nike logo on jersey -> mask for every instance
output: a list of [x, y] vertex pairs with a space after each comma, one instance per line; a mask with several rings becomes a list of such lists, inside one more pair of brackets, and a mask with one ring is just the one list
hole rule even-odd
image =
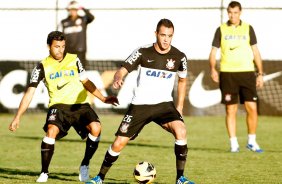
[[68, 82], [64, 84], [59, 86], [58, 84], [57, 86], [57, 90], [60, 90], [68, 84], [70, 82]]
[[150, 63], [155, 61], [153, 60], [149, 60], [148, 58], [147, 62]]
[[234, 50], [239, 47], [234, 47], [229, 49], [232, 51]]
[[[194, 81], [190, 89], [189, 94], [189, 100], [191, 104], [195, 107], [200, 108], [204, 108], [212, 106], [217, 104], [221, 102], [221, 93], [220, 89], [208, 90], [204, 89], [202, 83], [204, 75], [204, 71], [202, 71], [197, 77]], [[281, 71], [263, 76], [263, 81], [266, 82], [274, 79], [280, 76], [282, 76], [282, 71]]]

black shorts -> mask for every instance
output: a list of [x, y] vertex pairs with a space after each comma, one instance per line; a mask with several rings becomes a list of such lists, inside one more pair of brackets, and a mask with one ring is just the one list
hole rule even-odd
[[160, 125], [167, 123], [172, 121], [179, 120], [183, 122], [183, 119], [179, 112], [176, 109], [173, 103], [174, 102], [164, 102], [159, 104], [151, 105], [136, 105], [130, 104], [129, 108], [122, 121], [115, 135], [117, 136], [121, 136], [130, 137], [131, 139], [132, 140], [136, 138], [141, 130], [142, 130], [144, 126], [152, 121]]
[[81, 137], [83, 139], [85, 139], [88, 135], [89, 131], [87, 130], [86, 126], [92, 122], [100, 122], [99, 118], [95, 112], [90, 106], [89, 104], [77, 104], [71, 105], [61, 104], [57, 104], [52, 106], [48, 109], [48, 113], [46, 118], [46, 122], [43, 128], [46, 133], [48, 129], [48, 124], [52, 124], [56, 125], [59, 129], [60, 130], [58, 135], [57, 135], [56, 139], [60, 139], [67, 135], [70, 128], [72, 126]]
[[250, 101], [257, 102], [258, 98], [256, 88], [256, 77], [254, 72], [221, 72], [220, 75], [220, 88], [222, 96], [222, 101], [220, 101], [224, 104], [234, 104], [238, 103], [238, 95], [240, 99], [240, 101], [241, 105], [242, 104], [246, 101]]

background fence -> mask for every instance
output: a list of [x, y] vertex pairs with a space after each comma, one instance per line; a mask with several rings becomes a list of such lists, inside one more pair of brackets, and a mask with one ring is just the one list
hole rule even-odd
[[[220, 102], [221, 99], [220, 92], [217, 85], [211, 81], [209, 74], [209, 66], [207, 60], [190, 60], [188, 66], [189, 68], [187, 88], [187, 93], [185, 101], [184, 115], [195, 115], [199, 116], [204, 115], [223, 115], [225, 112], [224, 106]], [[113, 89], [111, 85], [114, 73], [122, 61], [104, 61], [90, 61], [89, 72], [90, 78], [105, 95], [117, 95], [120, 101], [120, 105], [117, 108], [101, 103], [96, 97], [93, 102], [97, 111], [103, 113], [116, 113], [123, 112], [127, 107], [131, 100], [133, 87], [134, 87], [134, 80], [136, 77], [136, 73], [132, 72], [126, 77], [124, 85], [121, 90], [117, 91]], [[17, 108], [22, 97], [31, 72], [37, 61], [16, 62], [4, 61], [0, 63], [0, 70], [1, 74], [0, 79], [0, 112], [13, 112]], [[282, 115], [282, 68], [281, 61], [266, 61], [264, 64], [265, 72], [268, 74], [265, 76], [265, 85], [263, 89], [258, 90], [259, 98], [259, 113], [262, 115]], [[48, 97], [47, 90], [42, 83], [37, 89], [37, 90], [33, 100], [30, 106], [30, 111], [39, 111], [46, 110], [48, 103]], [[239, 105], [239, 113], [244, 113], [244, 108]], [[176, 92], [173, 96], [177, 96]]]

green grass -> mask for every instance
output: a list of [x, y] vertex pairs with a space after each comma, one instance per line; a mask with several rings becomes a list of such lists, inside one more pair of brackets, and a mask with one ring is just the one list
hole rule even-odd
[[[246, 139], [247, 141], [246, 125], [244, 121], [245, 117], [238, 117], [237, 132], [238, 139], [241, 146], [240, 153], [229, 153], [229, 143], [223, 117], [185, 117], [185, 121], [188, 129], [188, 137], [189, 153], [185, 171], [185, 175], [187, 175], [198, 184], [247, 184], [268, 183], [275, 184], [282, 183], [282, 117], [259, 117], [259, 125], [257, 135], [257, 140], [265, 152], [261, 154], [250, 152], [245, 149]], [[24, 114], [20, 127], [15, 133], [11, 133], [7, 128], [13, 117], [7, 113], [0, 115], [0, 184], [18, 183], [25, 184], [34, 182], [39, 174], [41, 168], [40, 159], [40, 146], [44, 133], [42, 129], [45, 119], [45, 114]], [[175, 171], [174, 140], [172, 135], [166, 132], [153, 123], [145, 127], [137, 139], [129, 143], [122, 152], [117, 162], [113, 165], [106, 178], [105, 183], [135, 183], [132, 174], [134, 166], [140, 161], [146, 160], [154, 164], [157, 170], [157, 177], [154, 184], [173, 184], [175, 179]], [[84, 153], [85, 144], [78, 136], [72, 128], [67, 136], [55, 144], [55, 152], [49, 169], [50, 175], [48, 183], [78, 183], [78, 168]], [[118, 115], [99, 115], [103, 126], [101, 143], [91, 162], [90, 168], [92, 176], [96, 175], [99, 169], [104, 156], [105, 152], [114, 139], [114, 134], [122, 117]]]

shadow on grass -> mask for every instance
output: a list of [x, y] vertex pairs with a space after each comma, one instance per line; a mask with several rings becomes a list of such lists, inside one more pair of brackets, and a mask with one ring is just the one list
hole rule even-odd
[[[129, 142], [127, 146], [134, 146], [147, 147], [164, 148], [172, 148], [175, 146], [173, 145], [163, 145], [149, 144], [139, 143]], [[57, 141], [64, 142], [84, 142], [80, 139], [70, 139], [64, 138], [60, 140]], [[21, 136], [17, 136], [17, 137], [22, 139], [37, 140], [42, 140], [42, 137], [37, 137]], [[100, 144], [107, 144], [109, 145], [113, 143], [112, 141], [100, 141]]]
[[[128, 143], [127, 147], [132, 146], [144, 147], [161, 148], [173, 148], [174, 146], [173, 144], [169, 145], [148, 144], [142, 143], [136, 143], [133, 141], [132, 141]], [[230, 153], [228, 149], [223, 149], [215, 147], [189, 147], [189, 150], [200, 151], [216, 152], [225, 153]], [[58, 141], [63, 142], [83, 142], [82, 140], [78, 139], [70, 139], [64, 138]], [[22, 139], [38, 140], [42, 140], [42, 137], [37, 137], [21, 136], [17, 136]], [[281, 153], [282, 151], [282, 150], [267, 150], [268, 153]], [[100, 144], [105, 144], [109, 145], [113, 143], [112, 141], [100, 141]]]
[[[37, 178], [40, 174], [39, 172], [35, 172], [23, 170], [7, 168], [0, 168], [0, 173], [3, 175], [7, 175], [5, 176], [1, 176], [0, 174], [0, 178], [11, 179], [20, 179], [16, 176], [22, 175], [20, 176], [31, 176]], [[78, 173], [58, 173], [54, 172], [56, 173], [51, 173], [50, 172], [49, 179], [54, 179], [66, 181], [77, 181], [75, 180], [66, 178], [64, 177], [74, 176], [78, 176]]]
[[[0, 178], [12, 180], [22, 180], [24, 179], [19, 176], [27, 176], [34, 177], [34, 183], [39, 174], [40, 174], [39, 172], [35, 172], [24, 170], [15, 169], [7, 168], [1, 168], [0, 166], [0, 174], [1, 172]], [[78, 173], [63, 173], [53, 172], [49, 174], [49, 179], [64, 181], [80, 182], [78, 180], [78, 179], [79, 178], [75, 179], [65, 178], [68, 177], [77, 177], [78, 175]], [[125, 181], [127, 180], [123, 180], [117, 179], [107, 178], [105, 182], [103, 183], [109, 184], [120, 183], [125, 184], [129, 184], [130, 182]]]
[[[118, 184], [116, 183], [129, 184], [133, 182], [121, 181], [123, 180], [118, 180], [111, 178], [107, 178], [104, 180], [107, 180], [102, 183], [109, 184]], [[165, 184], [165, 183], [153, 181], [155, 182], [152, 183], [157, 184]]]

